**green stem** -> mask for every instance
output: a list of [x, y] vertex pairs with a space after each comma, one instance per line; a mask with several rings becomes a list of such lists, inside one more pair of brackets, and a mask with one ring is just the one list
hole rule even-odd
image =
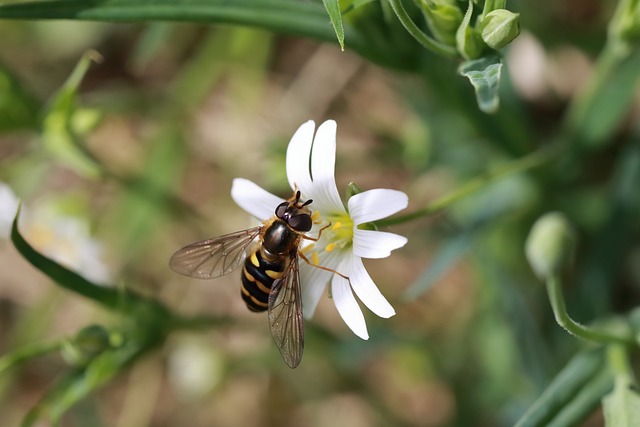
[[36, 343], [32, 345], [28, 345], [6, 354], [0, 358], [0, 374], [12, 367], [32, 358], [40, 356], [60, 349], [66, 340], [63, 339], [50, 342], [40, 343]]
[[617, 381], [621, 381], [626, 385], [635, 384], [635, 381], [632, 368], [629, 362], [629, 356], [626, 346], [617, 345], [611, 345], [607, 347], [607, 355], [608, 363]]
[[439, 42], [425, 34], [413, 21], [404, 8], [401, 0], [388, 0], [393, 10], [401, 23], [410, 35], [424, 47], [434, 53], [446, 56], [456, 56], [457, 52], [455, 48]]
[[627, 334], [620, 334], [610, 331], [592, 328], [581, 324], [573, 320], [567, 312], [564, 297], [562, 291], [560, 278], [556, 275], [547, 279], [547, 291], [556, 322], [568, 332], [576, 337], [589, 341], [599, 343], [614, 343], [628, 345], [634, 343], [633, 338]]
[[436, 214], [448, 207], [452, 204], [491, 183], [503, 178], [541, 165], [553, 159], [558, 147], [554, 146], [531, 153], [528, 155], [506, 164], [497, 169], [474, 178], [452, 192], [433, 201], [423, 208], [408, 214], [387, 219], [374, 222], [377, 227], [384, 227], [403, 223]]

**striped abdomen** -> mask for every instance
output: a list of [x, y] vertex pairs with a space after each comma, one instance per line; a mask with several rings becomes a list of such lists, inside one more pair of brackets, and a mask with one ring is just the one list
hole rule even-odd
[[259, 249], [246, 258], [241, 276], [242, 280], [242, 286], [241, 291], [242, 297], [249, 309], [256, 312], [266, 311], [268, 307], [268, 299], [270, 291], [274, 281], [282, 276], [285, 270], [288, 259], [285, 257], [271, 261], [267, 261], [263, 256], [260, 249]]

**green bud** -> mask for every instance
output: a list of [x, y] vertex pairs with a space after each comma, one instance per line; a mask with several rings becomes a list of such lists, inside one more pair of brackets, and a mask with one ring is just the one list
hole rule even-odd
[[569, 222], [563, 214], [558, 212], [552, 212], [544, 215], [537, 220], [533, 226], [526, 241], [525, 248], [525, 252], [528, 260], [534, 272], [540, 279], [544, 280], [558, 274], [572, 262], [575, 246], [576, 239], [574, 231]]
[[473, 11], [473, 5], [470, 0], [468, 9], [456, 33], [456, 46], [459, 53], [466, 59], [475, 59], [480, 57], [485, 46], [480, 35], [476, 29], [471, 26], [471, 19]]
[[63, 358], [70, 364], [76, 366], [82, 366], [86, 365], [99, 354], [111, 346], [111, 339], [108, 331], [100, 325], [91, 325], [82, 329], [73, 337], [64, 343], [61, 350]]
[[357, 194], [361, 193], [362, 191], [354, 182], [350, 182], [347, 187], [346, 194], [348, 199]]
[[437, 39], [451, 46], [456, 46], [456, 31], [462, 22], [463, 16], [461, 10], [454, 4], [442, 3], [433, 1], [421, 0], [419, 5], [422, 10], [430, 30]]
[[621, 0], [618, 5], [609, 25], [609, 33], [610, 37], [622, 39], [627, 42], [637, 42], [640, 38], [640, 3], [636, 0]]
[[505, 46], [515, 39], [520, 34], [519, 15], [510, 11], [505, 9], [497, 9], [487, 14], [482, 20], [480, 27], [482, 38], [487, 45], [494, 49], [499, 49]]

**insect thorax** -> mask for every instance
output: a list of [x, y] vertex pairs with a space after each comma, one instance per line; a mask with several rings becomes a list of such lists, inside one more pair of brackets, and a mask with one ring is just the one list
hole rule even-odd
[[279, 257], [289, 253], [293, 250], [297, 250], [300, 238], [299, 234], [295, 231], [282, 220], [276, 220], [265, 230], [261, 247], [267, 252], [265, 254], [267, 258], [271, 258], [270, 254], [275, 257]]

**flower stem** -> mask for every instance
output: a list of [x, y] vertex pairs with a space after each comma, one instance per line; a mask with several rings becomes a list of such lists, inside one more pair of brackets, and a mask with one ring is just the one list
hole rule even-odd
[[561, 281], [558, 275], [553, 275], [547, 279], [547, 291], [556, 322], [568, 332], [576, 337], [592, 342], [601, 343], [633, 344], [633, 338], [628, 334], [620, 334], [613, 331], [592, 328], [581, 324], [573, 320], [567, 312], [564, 297], [562, 292]]
[[0, 374], [12, 367], [20, 364], [35, 357], [41, 356], [48, 353], [59, 350], [61, 348], [65, 341], [64, 339], [50, 342], [37, 343], [20, 348], [4, 355], [0, 359]]
[[507, 176], [515, 174], [541, 165], [553, 159], [557, 146], [552, 146], [537, 151], [501, 166], [500, 168], [488, 172], [472, 179], [452, 192], [441, 197], [433, 201], [423, 208], [408, 214], [398, 216], [384, 220], [376, 221], [375, 225], [379, 227], [384, 227], [403, 223], [433, 215], [443, 210], [452, 204], [493, 182]]

